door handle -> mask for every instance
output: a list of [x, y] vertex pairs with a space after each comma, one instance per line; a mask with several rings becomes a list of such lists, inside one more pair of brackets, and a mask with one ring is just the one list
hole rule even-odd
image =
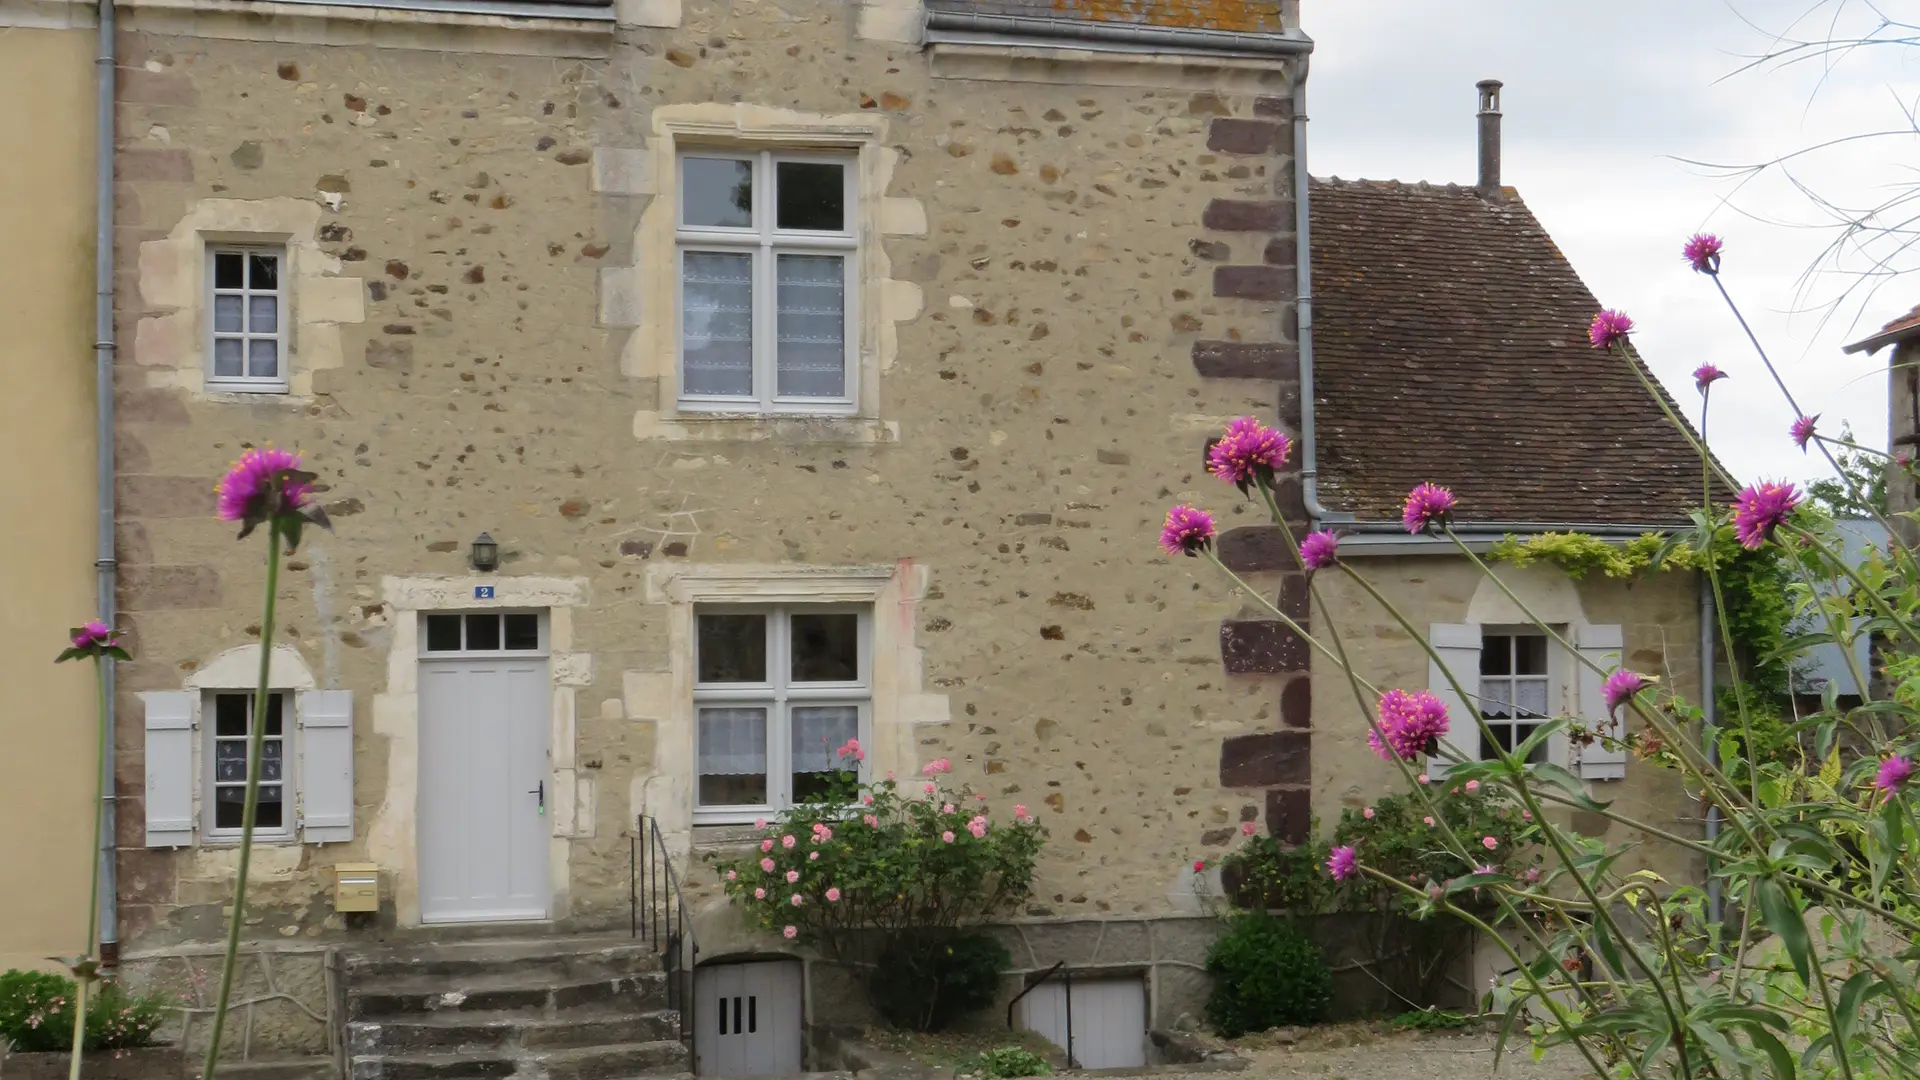
[[543, 815], [545, 807], [544, 792], [544, 780], [541, 780], [535, 789], [531, 789], [526, 793], [536, 794], [538, 801], [538, 812]]

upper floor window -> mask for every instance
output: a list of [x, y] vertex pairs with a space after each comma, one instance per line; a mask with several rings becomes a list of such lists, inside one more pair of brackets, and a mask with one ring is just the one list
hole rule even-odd
[[210, 332], [208, 390], [284, 393], [287, 389], [285, 249], [281, 248], [215, 246], [208, 250], [208, 304]]
[[[1551, 718], [1553, 696], [1549, 660], [1548, 640], [1544, 634], [1500, 631], [1484, 634], [1480, 653], [1479, 710], [1500, 750], [1511, 752], [1525, 740], [1534, 728]], [[1529, 756], [1529, 764], [1547, 760], [1547, 746], [1543, 743]], [[1493, 745], [1481, 746], [1482, 760], [1493, 760], [1497, 755]]]
[[858, 244], [854, 158], [765, 151], [744, 153], [701, 150], [681, 155], [676, 240], [680, 297], [679, 402], [682, 411], [852, 415], [857, 404], [856, 259]]
[[696, 615], [694, 699], [697, 735], [697, 808], [705, 821], [751, 820], [758, 812], [782, 809], [823, 792], [835, 772], [850, 766], [835, 753], [851, 739], [866, 737], [872, 694], [869, 628], [860, 611], [841, 608], [799, 606], [749, 609], [702, 609]]

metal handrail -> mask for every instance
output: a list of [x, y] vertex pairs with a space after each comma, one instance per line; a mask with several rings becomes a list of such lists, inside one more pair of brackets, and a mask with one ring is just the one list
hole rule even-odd
[[[1067, 1068], [1072, 1069], [1080, 1067], [1074, 1053], [1074, 1044], [1072, 1010], [1072, 971], [1063, 972], [1062, 978], [1065, 988], [1066, 1006]], [[1015, 1006], [1031, 992], [1064, 968], [1065, 960], [1057, 962], [1036, 978], [1032, 979], [1025, 988], [1010, 1001], [1006, 1013], [1007, 1028], [1014, 1029], [1013, 1017]]]
[[691, 918], [658, 820], [642, 813], [637, 817], [635, 833], [630, 837], [630, 935], [637, 940], [648, 940], [661, 960], [666, 979], [668, 1007], [679, 1011], [681, 1040], [691, 1049], [694, 1045], [695, 1007], [693, 973], [698, 961], [699, 947], [693, 931]]

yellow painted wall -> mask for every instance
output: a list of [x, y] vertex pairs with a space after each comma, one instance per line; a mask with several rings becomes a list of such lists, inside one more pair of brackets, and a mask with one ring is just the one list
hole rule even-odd
[[91, 617], [93, 602], [94, 381], [91, 345], [93, 266], [94, 31], [0, 27], [0, 99], [32, 105], [0, 110], [0, 295], [0, 551], [0, 770], [0, 945], [0, 968], [44, 964], [45, 956], [76, 953], [82, 945], [91, 862], [92, 772], [95, 751], [91, 673], [81, 664], [53, 665], [68, 627]]

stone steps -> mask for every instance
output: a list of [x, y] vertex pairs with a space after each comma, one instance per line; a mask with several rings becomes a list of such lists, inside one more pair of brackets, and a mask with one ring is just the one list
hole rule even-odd
[[344, 954], [340, 958], [349, 1080], [629, 1080], [690, 1071], [690, 1054], [681, 1040], [679, 1015], [667, 1007], [667, 982], [654, 951], [627, 939], [545, 939], [516, 941], [482, 940], [395, 947]]

